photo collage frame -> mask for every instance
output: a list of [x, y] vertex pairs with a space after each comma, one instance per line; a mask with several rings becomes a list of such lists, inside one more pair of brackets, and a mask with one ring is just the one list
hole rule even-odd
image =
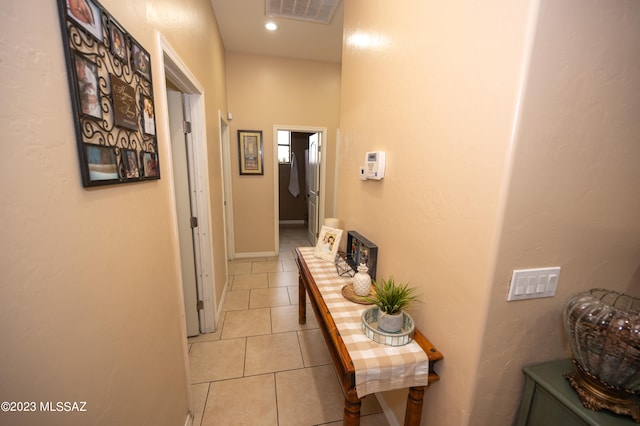
[[151, 72], [150, 55], [97, 0], [58, 0], [63, 43], [67, 62], [69, 85], [75, 124], [82, 181], [84, 187], [118, 184], [160, 179], [160, 169], [155, 122], [155, 110]]

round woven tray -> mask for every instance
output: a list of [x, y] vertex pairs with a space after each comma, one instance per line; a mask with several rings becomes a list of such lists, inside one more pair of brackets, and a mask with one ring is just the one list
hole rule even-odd
[[[352, 283], [345, 285], [342, 289], [342, 294], [346, 299], [358, 304], [367, 305], [372, 305], [373, 303], [365, 300], [366, 296], [359, 296], [356, 294]], [[372, 287], [370, 295], [374, 292], [373, 287]]]

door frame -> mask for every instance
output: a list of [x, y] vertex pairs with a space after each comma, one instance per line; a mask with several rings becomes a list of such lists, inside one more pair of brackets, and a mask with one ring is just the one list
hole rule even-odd
[[[201, 332], [207, 333], [216, 332], [216, 298], [213, 279], [214, 275], [214, 267], [211, 236], [211, 217], [209, 211], [210, 201], [208, 175], [206, 136], [206, 117], [204, 107], [204, 89], [165, 38], [157, 30], [157, 50], [162, 53], [160, 71], [161, 81], [169, 80], [186, 96], [191, 113], [192, 127], [192, 141], [195, 160], [193, 165], [197, 198], [198, 235], [197, 244], [199, 253], [195, 253], [199, 266], [197, 272], [198, 280], [201, 284], [203, 301], [204, 306], [201, 317]], [[178, 233], [175, 194], [171, 188], [170, 199], [173, 223], [171, 231], [173, 235], [174, 241], [178, 242]], [[169, 187], [173, 188], [173, 169], [170, 150], [172, 146], [168, 145], [169, 154], [165, 160], [169, 165], [166, 170], [170, 183]], [[163, 83], [162, 90], [158, 91], [159, 97], [158, 101], [165, 106], [164, 110], [167, 115], [167, 100], [166, 87]], [[168, 116], [164, 116], [163, 137], [169, 140]], [[180, 254], [178, 250], [176, 254], [177, 260], [176, 265], [180, 266]], [[179, 272], [180, 291], [183, 283]], [[181, 290], [179, 297], [183, 298]], [[181, 308], [184, 309], [184, 301]]]
[[225, 235], [226, 260], [236, 260], [233, 212], [232, 180], [231, 171], [231, 150], [229, 134], [229, 123], [224, 117], [221, 111], [218, 111], [220, 127], [220, 145], [222, 162], [224, 215], [223, 215]]
[[284, 130], [292, 132], [309, 133], [321, 133], [320, 160], [320, 192], [318, 196], [318, 226], [321, 227], [325, 220], [326, 167], [327, 128], [328, 127], [299, 126], [293, 125], [273, 125], [273, 156], [274, 178], [274, 222], [275, 252], [277, 257], [279, 254], [279, 171], [277, 135], [277, 130]]

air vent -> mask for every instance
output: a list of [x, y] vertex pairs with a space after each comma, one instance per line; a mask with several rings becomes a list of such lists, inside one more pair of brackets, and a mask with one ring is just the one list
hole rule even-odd
[[326, 24], [330, 23], [334, 15], [340, 0], [265, 0], [266, 4], [266, 15], [268, 16], [285, 18]]

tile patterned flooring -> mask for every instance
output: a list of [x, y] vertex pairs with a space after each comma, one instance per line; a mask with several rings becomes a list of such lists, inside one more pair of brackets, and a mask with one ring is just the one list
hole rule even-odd
[[[304, 228], [300, 226], [287, 226], [280, 229], [280, 256], [276, 258], [239, 259], [229, 262], [229, 286], [218, 330], [214, 333], [189, 338], [189, 350], [192, 390], [195, 408], [194, 425], [280, 425], [341, 425], [344, 399], [342, 389], [312, 309], [307, 309], [307, 324], [300, 326], [297, 320], [298, 281], [293, 249], [299, 246], [309, 245]], [[375, 395], [369, 395], [363, 399], [361, 425], [366, 426], [389, 426]]]

